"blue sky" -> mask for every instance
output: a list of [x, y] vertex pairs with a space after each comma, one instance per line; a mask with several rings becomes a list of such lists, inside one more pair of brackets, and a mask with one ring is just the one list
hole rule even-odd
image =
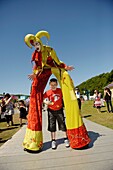
[[[14, 94], [20, 93], [25, 94], [29, 94], [30, 90], [31, 82], [26, 76], [32, 72], [31, 57], [34, 50], [32, 47], [32, 49], [28, 48], [24, 42], [24, 36], [29, 33], [34, 34], [41, 30], [45, 30], [49, 32], [51, 37], [48, 45], [54, 48], [60, 60], [64, 61], [68, 65], [73, 65], [76, 69], [70, 73], [75, 85], [76, 86], [90, 78], [99, 74], [109, 72], [113, 69], [113, 0], [49, 0], [0, 0], [0, 74], [0, 93], [7, 92]], [[43, 39], [43, 43], [46, 43], [46, 39]]]

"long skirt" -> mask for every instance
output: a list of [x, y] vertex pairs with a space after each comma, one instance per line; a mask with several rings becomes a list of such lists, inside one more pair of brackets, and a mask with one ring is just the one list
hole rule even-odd
[[32, 84], [30, 97], [30, 101], [28, 117], [28, 125], [27, 125], [25, 137], [23, 143], [23, 147], [28, 150], [31, 151], [38, 151], [42, 149], [43, 145], [43, 141], [42, 126], [42, 110], [43, 94], [44, 90], [49, 78], [51, 75], [51, 70], [49, 69], [45, 69], [47, 70], [43, 70], [43, 72], [37, 76], [34, 80]]

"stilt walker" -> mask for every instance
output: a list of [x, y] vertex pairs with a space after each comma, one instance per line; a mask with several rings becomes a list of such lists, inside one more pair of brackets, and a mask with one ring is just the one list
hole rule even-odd
[[32, 85], [30, 97], [30, 103], [28, 117], [28, 125], [27, 125], [25, 137], [23, 143], [23, 147], [28, 150], [31, 151], [39, 151], [42, 149], [43, 145], [42, 123], [42, 110], [43, 94], [44, 90], [49, 78], [52, 74], [54, 74], [58, 80], [62, 90], [63, 96], [66, 115], [66, 121], [67, 131], [68, 137], [70, 141], [70, 146], [73, 148], [81, 148], [89, 144], [90, 140], [89, 135], [88, 137], [87, 131], [80, 115], [76, 96], [74, 92], [74, 85], [67, 71], [73, 69], [73, 67], [72, 66], [68, 66], [58, 59], [58, 58], [54, 49], [49, 46], [43, 45], [41, 40], [40, 38], [44, 36], [46, 36], [48, 40], [50, 37], [49, 33], [46, 31], [39, 31], [36, 35], [30, 34], [26, 35], [25, 38], [25, 42], [30, 48], [35, 47], [35, 51], [32, 56], [32, 62], [34, 62], [33, 70], [33, 74], [29, 75], [29, 79], [33, 80]]

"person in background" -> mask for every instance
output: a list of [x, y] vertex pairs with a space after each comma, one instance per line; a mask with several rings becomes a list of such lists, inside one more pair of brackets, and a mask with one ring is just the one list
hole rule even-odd
[[[4, 113], [6, 118], [7, 126], [8, 128], [10, 125], [13, 126], [13, 119], [14, 109], [13, 104], [11, 100], [12, 100], [12, 96], [8, 93], [6, 95], [5, 93], [4, 100], [3, 98], [4, 102], [5, 112]], [[10, 123], [11, 121], [11, 125]]]
[[98, 92], [98, 90], [94, 90], [93, 99], [94, 99], [93, 106], [94, 108], [95, 106], [95, 99], [96, 95]]
[[104, 107], [105, 106], [104, 101], [102, 94], [103, 93], [99, 93], [100, 98], [101, 102], [101, 106]]
[[27, 113], [29, 112], [29, 108], [30, 98], [29, 96], [25, 101], [26, 102], [24, 102], [26, 107]]
[[5, 102], [4, 97], [1, 101], [1, 113], [4, 113], [6, 110]]
[[94, 96], [93, 94], [94, 98], [94, 100], [98, 92], [98, 90], [94, 90]]
[[78, 88], [75, 88], [75, 92], [78, 102], [79, 109], [81, 110], [81, 103], [80, 96], [80, 92]]
[[53, 78], [49, 80], [51, 81], [49, 83], [50, 87], [50, 90], [46, 91], [44, 94], [44, 102], [48, 107], [48, 131], [52, 132], [51, 133], [52, 147], [52, 149], [56, 149], [57, 148], [56, 141], [56, 119], [58, 123], [59, 130], [62, 130], [64, 133], [64, 138], [65, 146], [68, 147], [69, 147], [69, 143], [66, 131], [67, 131], [66, 128], [64, 115], [63, 110], [63, 105], [62, 98], [63, 98], [61, 89], [56, 87], [58, 84], [57, 79]]
[[101, 106], [101, 100], [100, 95], [97, 89], [96, 91], [95, 89], [94, 94], [94, 98], [95, 96], [94, 101], [94, 107], [98, 109], [96, 110], [99, 112], [101, 112], [101, 108], [102, 104]]
[[81, 98], [79, 88], [76, 87], [75, 89], [75, 93], [77, 98], [79, 108], [81, 117], [83, 117], [81, 114]]
[[26, 115], [27, 117], [27, 109], [25, 104], [23, 100], [20, 100], [19, 103], [20, 117], [19, 116], [20, 120], [20, 127], [22, 127], [22, 119], [27, 119]]
[[[110, 114], [111, 111], [113, 114], [113, 108], [111, 98], [111, 92], [109, 88], [105, 88], [105, 94], [104, 98], [106, 102], [107, 106], [107, 110]], [[110, 108], [111, 106], [111, 110]]]

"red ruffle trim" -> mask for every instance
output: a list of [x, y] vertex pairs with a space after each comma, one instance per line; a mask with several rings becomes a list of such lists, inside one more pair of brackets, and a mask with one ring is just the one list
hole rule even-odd
[[70, 129], [67, 130], [68, 138], [70, 142], [70, 147], [74, 149], [80, 148], [84, 147], [89, 144], [91, 140], [88, 135], [87, 131], [84, 125], [84, 123], [81, 127], [74, 129], [72, 129], [68, 130]]

